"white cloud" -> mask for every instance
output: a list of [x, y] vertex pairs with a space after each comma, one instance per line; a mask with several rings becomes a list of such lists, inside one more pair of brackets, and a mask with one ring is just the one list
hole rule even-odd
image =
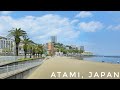
[[105, 12], [112, 13], [120, 13], [120, 11], [107, 11]]
[[120, 25], [111, 25], [106, 28], [109, 30], [120, 30]]
[[93, 15], [91, 12], [87, 11], [82, 11], [74, 17], [79, 18], [81, 18], [92, 17]]
[[109, 30], [113, 28], [113, 25], [109, 25], [107, 28], [108, 30], [109, 28]]
[[0, 14], [4, 15], [8, 15], [14, 11], [0, 11]]
[[84, 31], [87, 32], [94, 32], [103, 28], [103, 24], [100, 22], [96, 21], [92, 21], [90, 22], [86, 23], [88, 22], [83, 22], [79, 23], [79, 29]]
[[51, 35], [56, 35], [58, 38], [59, 42], [64, 42], [68, 43], [66, 42], [74, 43], [76, 37], [77, 39], [80, 34], [80, 31], [78, 31], [74, 30], [74, 26], [73, 25], [69, 19], [69, 18], [62, 17], [58, 15], [51, 14], [47, 14], [42, 16], [37, 17], [33, 16], [26, 16], [21, 18], [17, 18], [17, 19], [10, 16], [0, 16], [0, 36], [5, 36], [9, 33], [7, 32], [13, 28], [21, 28], [27, 32], [30, 38], [34, 41], [38, 43], [46, 43]]
[[79, 20], [77, 19], [75, 19], [71, 21], [71, 24], [75, 24], [79, 22]]

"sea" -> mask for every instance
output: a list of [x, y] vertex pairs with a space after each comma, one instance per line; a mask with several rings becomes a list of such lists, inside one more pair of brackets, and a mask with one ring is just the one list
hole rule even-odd
[[120, 64], [120, 56], [90, 56], [88, 57], [83, 57], [82, 59], [87, 61], [91, 61], [98, 62], [107, 63]]

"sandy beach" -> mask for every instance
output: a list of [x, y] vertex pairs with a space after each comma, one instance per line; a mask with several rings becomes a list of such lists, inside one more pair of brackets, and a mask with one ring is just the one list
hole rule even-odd
[[44, 61], [44, 63], [38, 67], [34, 72], [33, 70], [33, 73], [29, 75], [27, 79], [120, 79], [120, 73], [119, 75], [120, 69], [120, 64], [114, 64], [98, 62], [87, 61], [83, 60], [79, 60], [69, 57], [63, 57], [55, 56], [57, 57], [53, 57]]

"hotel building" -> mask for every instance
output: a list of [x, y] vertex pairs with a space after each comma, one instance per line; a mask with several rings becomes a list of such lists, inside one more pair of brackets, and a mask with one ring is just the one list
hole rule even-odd
[[[15, 55], [16, 50], [15, 49], [15, 44], [14, 40], [8, 38], [2, 37], [0, 35], [0, 54], [3, 55]], [[23, 44], [24, 43], [20, 42], [18, 52], [19, 55], [24, 55]]]
[[84, 46], [80, 46], [80, 50], [86, 51], [84, 49]]
[[13, 54], [13, 41], [14, 40], [10, 39], [3, 37], [0, 36], [0, 54], [6, 53]]
[[51, 36], [51, 42], [53, 43], [57, 43], [57, 36]]

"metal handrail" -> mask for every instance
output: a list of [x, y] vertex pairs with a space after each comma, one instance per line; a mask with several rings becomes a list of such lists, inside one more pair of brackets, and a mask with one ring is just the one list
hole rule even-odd
[[37, 66], [43, 63], [43, 59], [42, 61], [40, 60], [35, 61], [37, 60], [33, 61], [35, 60], [31, 61], [22, 63], [24, 64], [12, 65], [11, 66], [9, 65], [0, 67], [0, 74], [2, 74], [6, 73], [8, 76], [9, 71], [10, 72], [16, 73], [13, 71], [20, 70], [26, 70], [33, 67]]

